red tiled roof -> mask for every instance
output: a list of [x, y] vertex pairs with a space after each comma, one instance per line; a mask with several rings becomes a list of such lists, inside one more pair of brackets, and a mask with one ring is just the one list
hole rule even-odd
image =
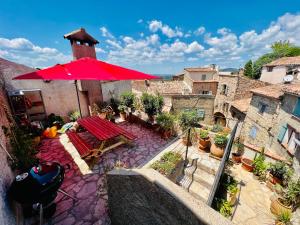
[[295, 56], [297, 57], [283, 57], [273, 61], [265, 65], [266, 66], [272, 66], [289, 65], [300, 65], [300, 56]]
[[185, 68], [183, 69], [189, 72], [217, 72], [216, 69], [215, 69], [211, 67], [199, 67], [195, 68]]
[[66, 39], [80, 41], [90, 42], [94, 44], [98, 44], [99, 42], [86, 32], [84, 28], [79, 28], [81, 29], [76, 30], [64, 35], [65, 40]]
[[233, 101], [231, 104], [233, 107], [244, 113], [247, 112], [249, 106], [251, 101], [251, 98], [247, 98], [245, 99], [241, 99]]
[[287, 93], [295, 95], [299, 95], [300, 97], [300, 83], [293, 83], [295, 84], [286, 85], [283, 89], [284, 92]]
[[282, 90], [283, 89], [285, 85], [283, 84], [274, 84], [276, 85], [271, 85], [254, 89], [251, 90], [252, 93], [268, 97], [276, 99], [278, 99], [284, 94]]

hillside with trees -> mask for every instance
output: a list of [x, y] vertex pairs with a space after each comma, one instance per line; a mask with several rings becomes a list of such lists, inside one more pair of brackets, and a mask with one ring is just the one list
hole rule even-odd
[[280, 42], [276, 42], [271, 46], [272, 52], [264, 54], [255, 61], [250, 60], [245, 64], [244, 69], [244, 75], [253, 79], [259, 79], [261, 74], [262, 67], [266, 64], [271, 62], [279, 58], [284, 57], [300, 56], [300, 47], [294, 45], [287, 41], [278, 41]]

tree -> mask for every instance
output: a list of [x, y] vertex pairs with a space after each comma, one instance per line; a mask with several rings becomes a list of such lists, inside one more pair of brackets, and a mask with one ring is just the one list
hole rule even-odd
[[250, 60], [245, 64], [244, 69], [244, 75], [248, 77], [252, 78], [253, 74], [253, 69], [252, 60]]

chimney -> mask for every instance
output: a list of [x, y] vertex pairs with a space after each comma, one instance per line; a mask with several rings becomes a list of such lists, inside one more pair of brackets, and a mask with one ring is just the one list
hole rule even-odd
[[84, 28], [79, 29], [65, 35], [64, 34], [64, 38], [70, 40], [71, 46], [72, 47], [73, 59], [76, 60], [85, 57], [96, 58], [96, 56], [95, 45], [99, 43], [99, 42], [86, 32]]

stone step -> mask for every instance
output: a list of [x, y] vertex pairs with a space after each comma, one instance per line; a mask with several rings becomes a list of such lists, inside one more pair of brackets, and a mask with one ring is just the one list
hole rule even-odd
[[203, 170], [214, 175], [215, 175], [218, 170], [220, 163], [220, 161], [210, 157], [208, 153], [204, 154], [202, 154], [200, 158], [198, 154], [194, 154], [188, 155], [189, 164], [195, 166], [196, 163], [198, 168]]
[[192, 180], [197, 182], [201, 184], [206, 187], [206, 188], [211, 189], [212, 186], [215, 179], [215, 176], [212, 174], [202, 169], [198, 168], [197, 168], [194, 166], [190, 166], [185, 169], [184, 174]]
[[195, 181], [193, 181], [187, 176], [186, 176], [180, 181], [180, 185], [188, 191], [191, 195], [200, 200], [204, 202], [205, 202], [209, 199], [208, 198], [210, 191], [208, 188]]

